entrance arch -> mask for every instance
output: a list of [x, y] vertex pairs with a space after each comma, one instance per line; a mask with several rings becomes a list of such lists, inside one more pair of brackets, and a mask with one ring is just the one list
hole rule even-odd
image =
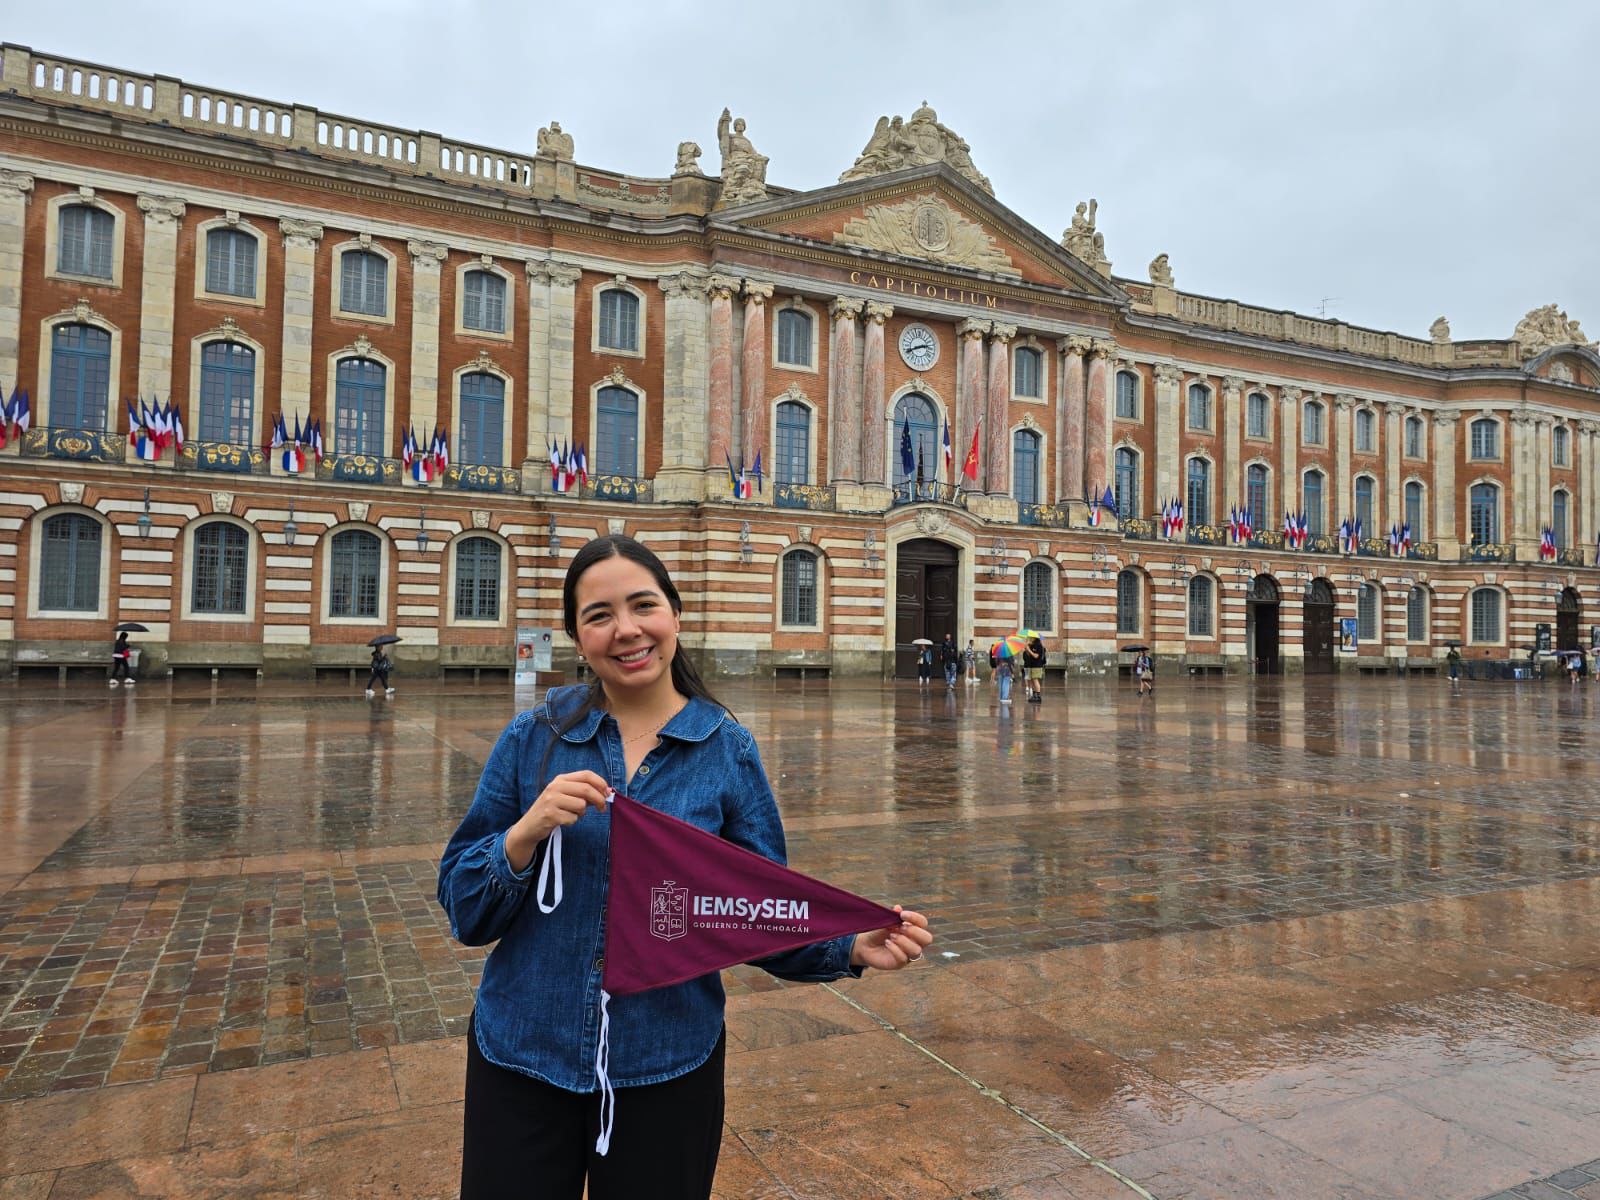
[[1303, 607], [1304, 671], [1308, 674], [1332, 673], [1334, 669], [1335, 621], [1335, 599], [1332, 585], [1324, 578], [1316, 578], [1307, 585]]
[[905, 542], [898, 547], [896, 572], [894, 674], [896, 678], [916, 677], [916, 638], [927, 638], [937, 645], [946, 633], [957, 635], [959, 550], [954, 545], [934, 539], [924, 538]]
[[1556, 631], [1555, 650], [1580, 650], [1579, 640], [1582, 617], [1582, 608], [1580, 596], [1575, 589], [1569, 587], [1563, 589], [1557, 597], [1556, 608]]
[[1246, 636], [1247, 652], [1258, 674], [1281, 674], [1280, 637], [1280, 589], [1275, 579], [1266, 573], [1254, 577], [1248, 598], [1246, 614]]

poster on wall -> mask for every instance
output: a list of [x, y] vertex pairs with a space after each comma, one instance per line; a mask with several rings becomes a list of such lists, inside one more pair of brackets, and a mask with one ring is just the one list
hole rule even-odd
[[1355, 654], [1358, 649], [1357, 622], [1356, 618], [1339, 618], [1339, 648], [1342, 653]]
[[550, 628], [528, 627], [518, 627], [517, 633], [514, 683], [519, 686], [530, 685], [537, 683], [537, 673], [541, 671], [548, 672], [552, 670], [553, 650], [553, 632]]

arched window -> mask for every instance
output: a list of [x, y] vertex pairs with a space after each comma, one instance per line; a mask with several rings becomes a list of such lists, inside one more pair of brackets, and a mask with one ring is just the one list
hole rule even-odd
[[113, 275], [115, 217], [109, 212], [90, 205], [69, 205], [59, 209], [58, 272], [110, 280]]
[[1470, 424], [1470, 458], [1475, 459], [1494, 459], [1499, 457], [1499, 427], [1497, 422], [1490, 418], [1479, 418]]
[[1122, 634], [1138, 634], [1141, 629], [1141, 604], [1142, 580], [1138, 572], [1130, 569], [1120, 571], [1117, 578], [1117, 633]]
[[1303, 440], [1306, 444], [1322, 445], [1326, 442], [1325, 409], [1321, 402], [1313, 400], [1305, 403], [1303, 410]]
[[1013, 496], [1021, 504], [1035, 504], [1039, 502], [1039, 480], [1040, 434], [1022, 428], [1014, 433]]
[[1196, 383], [1189, 386], [1188, 393], [1188, 428], [1192, 430], [1208, 430], [1212, 427], [1211, 402], [1211, 391], [1209, 387]]
[[1377, 642], [1379, 632], [1379, 589], [1373, 583], [1363, 583], [1358, 591], [1357, 610], [1357, 637], [1362, 642]]
[[86, 324], [64, 324], [53, 327], [49, 420], [51, 426], [100, 431], [105, 430], [110, 397], [110, 364], [111, 336], [103, 330]]
[[1023, 605], [1022, 622], [1024, 629], [1054, 630], [1054, 571], [1048, 563], [1035, 561], [1028, 564], [1023, 571]]
[[1119, 371], [1116, 376], [1116, 415], [1117, 419], [1137, 420], [1139, 416], [1139, 386], [1137, 377], [1131, 371]]
[[1552, 428], [1552, 465], [1560, 467], [1569, 466], [1569, 432], [1566, 426], [1558, 425]]
[[1355, 515], [1360, 524], [1363, 537], [1372, 537], [1377, 536], [1374, 526], [1374, 498], [1375, 484], [1372, 477], [1363, 475], [1355, 479]]
[[1412, 587], [1407, 598], [1407, 642], [1425, 642], [1429, 640], [1428, 629], [1428, 607], [1426, 590], [1420, 587]]
[[335, 534], [331, 543], [329, 581], [329, 616], [339, 618], [378, 618], [379, 611], [382, 553], [379, 537], [370, 532], [358, 529], [347, 529]]
[[1269, 436], [1270, 428], [1270, 400], [1265, 394], [1258, 392], [1251, 392], [1247, 400], [1246, 423], [1246, 436], [1254, 438], [1265, 438]]
[[1556, 550], [1565, 550], [1569, 543], [1569, 494], [1563, 489], [1558, 489], [1552, 494], [1551, 522]]
[[811, 413], [807, 406], [796, 401], [784, 401], [777, 405], [775, 458], [772, 467], [773, 480], [778, 483], [804, 485], [809, 483], [809, 464]]
[[506, 332], [505, 311], [506, 280], [494, 271], [474, 270], [465, 273], [462, 303], [462, 324], [467, 329], [496, 333]]
[[1324, 503], [1324, 477], [1321, 471], [1313, 469], [1305, 472], [1302, 479], [1302, 510], [1307, 522], [1307, 532], [1313, 536], [1321, 536], [1325, 532]]
[[211, 293], [247, 298], [255, 298], [258, 247], [256, 238], [247, 232], [236, 229], [217, 228], [208, 231], [206, 238], [206, 263], [205, 290]]
[[246, 590], [249, 574], [249, 536], [245, 530], [227, 521], [208, 521], [196, 529], [193, 536], [191, 611], [195, 613], [231, 615], [244, 615], [247, 610]]
[[456, 453], [462, 464], [492, 466], [503, 466], [504, 400], [505, 387], [502, 379], [486, 372], [475, 372], [461, 376], [459, 397], [460, 429]]
[[388, 261], [383, 255], [367, 250], [348, 250], [342, 254], [340, 282], [340, 307], [342, 311], [382, 317], [386, 315]]
[[1139, 456], [1137, 451], [1128, 447], [1119, 447], [1115, 452], [1115, 498], [1118, 517], [1124, 519], [1139, 516]]
[[815, 626], [818, 622], [818, 598], [817, 555], [809, 550], [799, 549], [786, 554], [782, 561], [781, 592], [781, 623], [787, 626]]
[[1326, 579], [1318, 578], [1311, 581], [1305, 592], [1305, 603], [1332, 605], [1335, 600], [1332, 588]]
[[639, 348], [639, 299], [632, 292], [619, 288], [610, 288], [600, 294], [600, 304], [598, 340], [601, 348], [637, 352]]
[[1189, 528], [1210, 524], [1210, 464], [1208, 460], [1198, 457], [1193, 457], [1188, 460], [1186, 476], [1186, 523]]
[[1246, 476], [1246, 506], [1250, 516], [1251, 529], [1258, 532], [1269, 528], [1271, 519], [1270, 492], [1270, 477], [1268, 467], [1258, 463], [1248, 466]]
[[1356, 410], [1355, 419], [1355, 448], [1357, 452], [1372, 453], [1376, 452], [1376, 415], [1372, 409], [1361, 408]]
[[803, 308], [791, 307], [779, 310], [777, 317], [777, 362], [781, 365], [795, 366], [808, 368], [812, 366], [813, 334], [813, 319], [810, 313]]
[[1018, 347], [1014, 354], [1014, 392], [1018, 397], [1043, 398], [1042, 378], [1043, 374], [1042, 365], [1043, 357], [1040, 350], [1030, 347]]
[[383, 456], [385, 448], [386, 367], [374, 360], [350, 356], [338, 362], [336, 372], [334, 453]]
[[597, 398], [596, 473], [633, 478], [638, 475], [638, 398], [631, 390], [618, 386], [607, 386], [600, 390]]
[[1211, 578], [1204, 575], [1196, 575], [1190, 581], [1188, 587], [1188, 634], [1193, 637], [1211, 637], [1213, 633], [1213, 587]]
[[99, 605], [102, 528], [96, 520], [81, 513], [63, 513], [46, 519], [43, 523], [40, 563], [39, 608], [44, 611], [95, 612]]
[[455, 619], [460, 620], [499, 621], [500, 616], [500, 597], [502, 558], [502, 546], [496, 541], [488, 537], [475, 536], [464, 539], [455, 549]]
[[[890, 455], [893, 471], [892, 481], [896, 488], [918, 478], [917, 464], [922, 463], [923, 478], [936, 477], [939, 451], [939, 427], [935, 408], [928, 398], [917, 393], [909, 393], [896, 401]], [[911, 470], [905, 470], [902, 444], [908, 433], [911, 445]]]
[[1424, 458], [1424, 424], [1421, 418], [1414, 416], [1406, 417], [1405, 426], [1405, 453], [1408, 458]]
[[1499, 492], [1495, 484], [1481, 483], [1472, 486], [1469, 493], [1470, 525], [1471, 544], [1475, 546], [1499, 542], [1498, 496]]
[[202, 346], [197, 435], [199, 441], [243, 445], [252, 445], [255, 369], [255, 354], [251, 348], [235, 342], [215, 341]]
[[1470, 599], [1470, 638], [1473, 643], [1497, 643], [1501, 641], [1501, 597], [1499, 592], [1491, 587], [1481, 587], [1471, 592]]
[[1413, 542], [1425, 540], [1424, 517], [1425, 506], [1423, 485], [1416, 481], [1408, 481], [1404, 488], [1404, 519]]

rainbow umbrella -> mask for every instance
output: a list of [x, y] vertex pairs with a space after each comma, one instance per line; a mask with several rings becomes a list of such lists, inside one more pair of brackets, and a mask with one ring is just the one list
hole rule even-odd
[[991, 654], [996, 657], [1002, 659], [1017, 657], [1023, 654], [1028, 644], [1028, 639], [1014, 633], [998, 640], [991, 647]]

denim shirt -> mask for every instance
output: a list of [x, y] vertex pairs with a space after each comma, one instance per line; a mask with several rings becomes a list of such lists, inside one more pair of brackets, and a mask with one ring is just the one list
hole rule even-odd
[[[642, 804], [680, 818], [779, 863], [785, 863], [785, 842], [777, 807], [752, 735], [717, 704], [694, 698], [664, 727], [631, 781], [626, 779], [622, 741], [614, 718], [596, 709], [556, 741], [544, 779], [539, 776], [541, 760], [556, 731], [551, 715], [574, 712], [586, 688], [553, 689], [539, 708], [518, 715], [501, 735], [486, 764], [470, 809], [444, 850], [437, 895], [457, 939], [468, 946], [498, 942], [485, 962], [473, 1020], [479, 1049], [487, 1060], [574, 1092], [594, 1092], [609, 868], [610, 813], [589, 809], [563, 833], [564, 897], [554, 912], [544, 914], [529, 893], [550, 841], [545, 840], [524, 872], [513, 871], [505, 854], [505, 833], [535, 802], [548, 777], [588, 769]], [[721, 1034], [725, 996], [718, 972], [680, 984], [610, 1000], [609, 1073], [613, 1086], [637, 1086], [676, 1078], [705, 1062]], [[849, 967], [853, 937], [845, 936], [773, 955], [756, 964], [782, 979], [824, 982], [861, 971]]]

